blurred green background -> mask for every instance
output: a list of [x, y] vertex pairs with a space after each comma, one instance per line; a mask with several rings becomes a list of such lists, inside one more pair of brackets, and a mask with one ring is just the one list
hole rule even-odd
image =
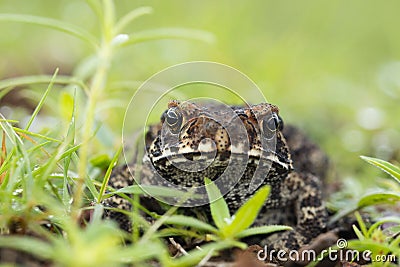
[[[97, 149], [107, 151], [111, 147], [115, 147], [119, 136], [124, 110], [130, 97], [139, 84], [155, 73], [174, 64], [196, 60], [214, 61], [229, 65], [248, 75], [262, 90], [268, 101], [279, 106], [285, 122], [298, 125], [328, 152], [342, 178], [352, 176], [362, 180], [373, 180], [373, 175], [364, 173], [373, 169], [359, 159], [358, 155], [367, 155], [389, 160], [400, 161], [400, 149], [400, 66], [399, 1], [304, 1], [141, 1], [119, 0], [115, 4], [119, 17], [138, 6], [152, 6], [154, 12], [135, 21], [129, 27], [129, 32], [136, 32], [163, 27], [183, 27], [209, 31], [215, 35], [215, 43], [173, 39], [155, 40], [120, 49], [114, 56], [108, 79], [109, 89], [103, 103], [111, 108], [99, 107], [99, 120], [105, 122], [106, 130], [98, 134], [107, 136], [108, 144], [103, 144]], [[50, 74], [58, 67], [61, 74], [73, 75], [79, 65], [91, 55], [91, 48], [80, 40], [63, 33], [39, 26], [12, 22], [0, 21], [0, 79], [27, 75]], [[37, 0], [33, 1], [11, 0], [0, 0], [0, 13], [13, 13], [35, 15], [58, 19], [81, 27], [94, 34], [100, 33], [96, 17], [85, 1], [69, 0]], [[30, 112], [25, 109], [34, 107], [47, 85], [35, 85], [14, 90], [2, 98], [0, 112], [10, 119], [21, 119]], [[57, 101], [63, 98], [62, 88], [57, 86], [41, 115], [52, 126], [60, 113]], [[131, 86], [116, 88], [110, 85], [123, 81]]]

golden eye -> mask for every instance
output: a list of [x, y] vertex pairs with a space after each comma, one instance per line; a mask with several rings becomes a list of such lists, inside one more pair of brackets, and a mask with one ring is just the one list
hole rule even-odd
[[182, 116], [180, 112], [175, 108], [171, 108], [167, 110], [164, 116], [165, 121], [171, 130], [172, 133], [178, 133], [180, 129], [182, 122]]
[[274, 135], [275, 132], [279, 130], [279, 131], [283, 129], [283, 122], [279, 116], [275, 113], [273, 113], [269, 116], [265, 117], [263, 121], [262, 122], [262, 127], [263, 133], [265, 137], [270, 138]]

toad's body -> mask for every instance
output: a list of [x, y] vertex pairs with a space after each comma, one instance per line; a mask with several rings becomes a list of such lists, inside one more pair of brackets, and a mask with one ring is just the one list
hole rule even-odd
[[[214, 180], [224, 195], [232, 215], [260, 186], [267, 184], [271, 186], [271, 192], [256, 221], [255, 225], [284, 224], [293, 226], [294, 230], [259, 239], [260, 244], [286, 249], [296, 249], [309, 242], [325, 229], [327, 214], [321, 198], [321, 183], [315, 174], [322, 175], [326, 166], [326, 159], [322, 153], [292, 126], [284, 130], [277, 106], [265, 103], [243, 107], [229, 107], [221, 105], [171, 101], [159, 124], [150, 126], [146, 136], [146, 152], [140, 164], [141, 183], [150, 184], [162, 177], [165, 185], [189, 187], [203, 185], [205, 176]], [[134, 179], [126, 166], [115, 170], [108, 184], [116, 189], [131, 185]], [[130, 203], [116, 195], [104, 201], [106, 205], [130, 210]], [[108, 216], [119, 221], [120, 226], [129, 231], [131, 223], [125, 216], [112, 211]], [[207, 209], [206, 205], [195, 209]], [[286, 131], [288, 140], [283, 137]], [[291, 163], [297, 159], [299, 163]], [[154, 212], [159, 212], [156, 207]]]

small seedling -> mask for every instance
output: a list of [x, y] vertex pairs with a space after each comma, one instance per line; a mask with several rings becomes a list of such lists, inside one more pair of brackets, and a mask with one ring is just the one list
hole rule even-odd
[[[264, 204], [270, 192], [270, 188], [268, 185], [262, 187], [236, 211], [235, 215], [231, 215], [227, 204], [216, 185], [209, 179], [205, 177], [205, 183], [210, 203], [210, 207], [213, 224], [204, 222], [195, 218], [183, 215], [172, 215], [165, 220], [165, 224], [177, 225], [182, 226], [191, 227], [200, 231], [207, 233], [205, 240], [214, 242], [202, 247], [203, 251], [196, 251], [196, 257], [194, 257], [190, 251], [188, 256], [181, 257], [178, 261], [180, 263], [175, 266], [185, 266], [190, 263], [195, 259], [201, 260], [201, 257], [205, 257], [209, 252], [234, 247], [244, 249], [248, 246], [239, 239], [254, 235], [261, 235], [270, 234], [278, 231], [291, 230], [291, 227], [282, 225], [269, 225], [254, 227], [250, 227], [254, 222], [260, 210]], [[186, 231], [185, 234], [191, 234]]]

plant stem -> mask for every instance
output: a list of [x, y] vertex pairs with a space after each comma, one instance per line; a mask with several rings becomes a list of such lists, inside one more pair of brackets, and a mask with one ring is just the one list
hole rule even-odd
[[96, 105], [98, 101], [101, 97], [104, 90], [107, 79], [107, 74], [111, 63], [112, 53], [112, 41], [113, 37], [110, 33], [110, 28], [112, 29], [113, 25], [111, 22], [113, 19], [113, 9], [109, 10], [110, 4], [112, 5], [112, 1], [106, 0], [103, 3], [103, 7], [106, 11], [104, 14], [103, 23], [107, 23], [112, 24], [103, 28], [103, 36], [101, 44], [97, 54], [98, 64], [90, 85], [90, 90], [88, 96], [88, 102], [86, 114], [86, 120], [83, 126], [82, 137], [82, 145], [80, 150], [80, 154], [78, 166], [78, 178], [73, 198], [72, 215], [73, 220], [77, 220], [79, 216], [79, 210], [82, 204], [82, 198], [85, 184], [85, 180], [87, 176], [87, 167], [90, 145], [89, 141], [92, 136], [92, 130], [94, 125]]

